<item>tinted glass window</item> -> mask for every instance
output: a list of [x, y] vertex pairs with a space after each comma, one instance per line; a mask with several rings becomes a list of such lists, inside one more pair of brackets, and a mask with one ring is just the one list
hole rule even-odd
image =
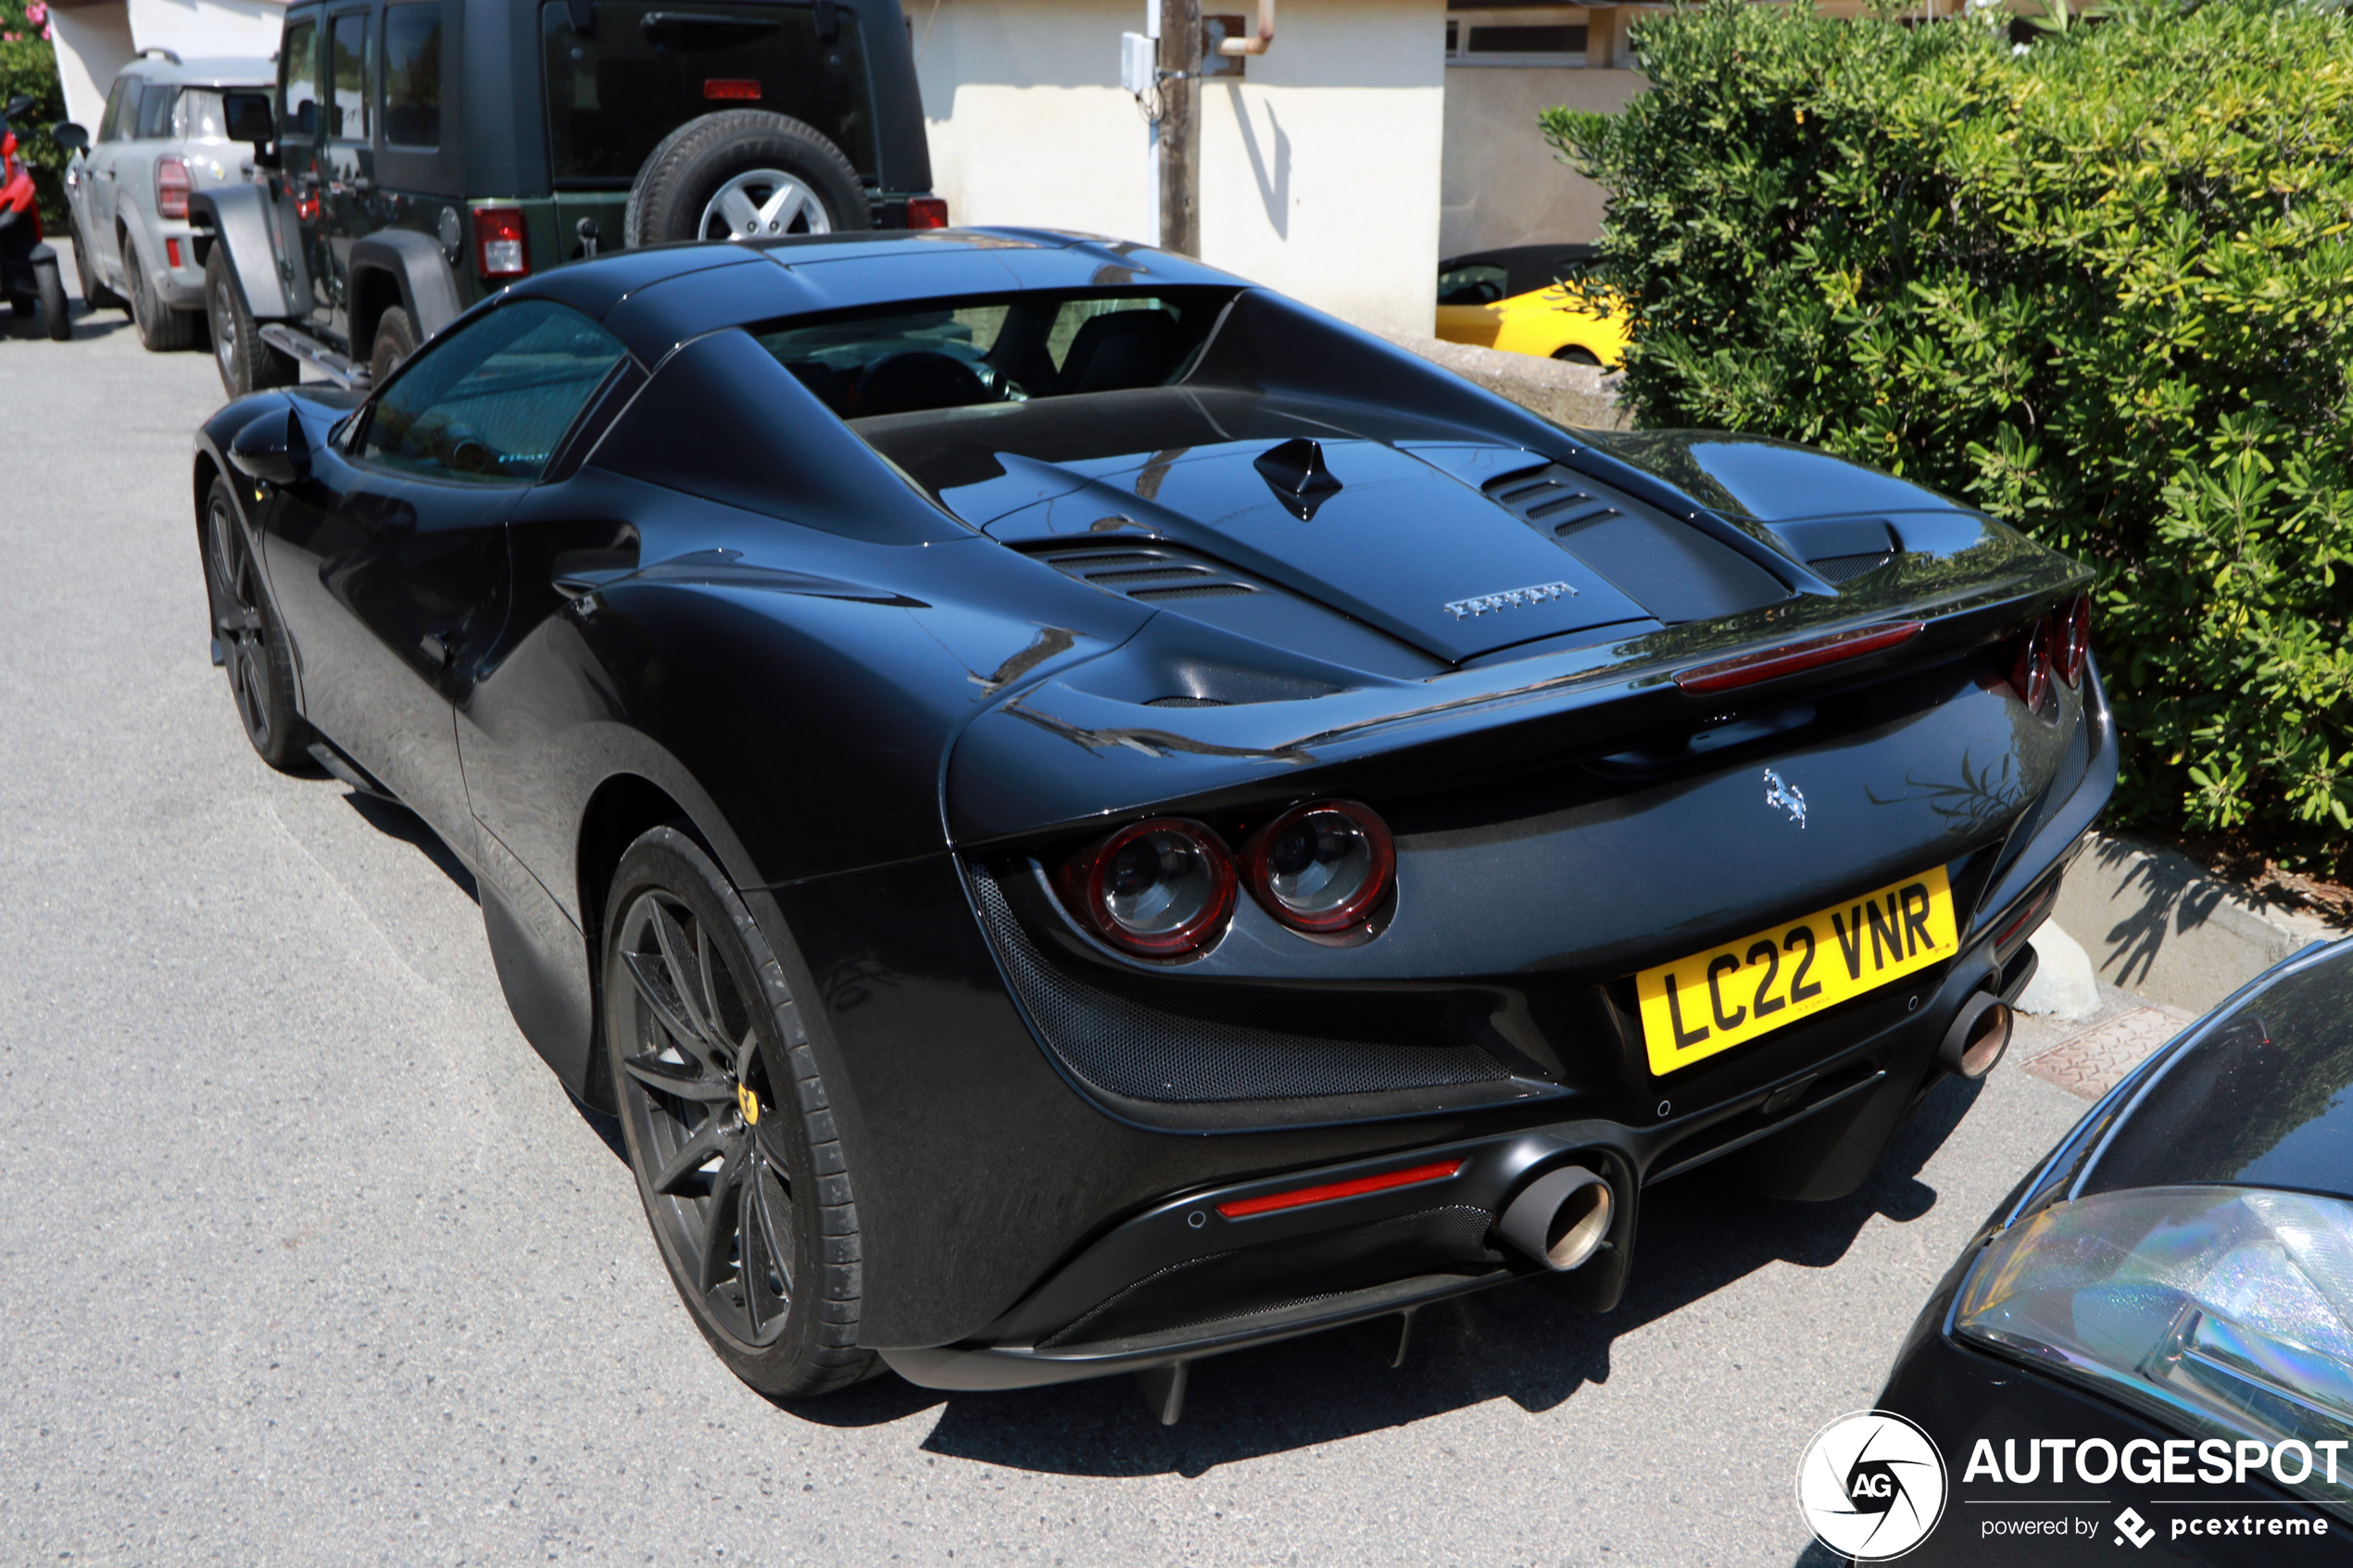
[[1443, 305], [1481, 305], [1498, 302], [1506, 297], [1507, 272], [1502, 265], [1474, 263], [1445, 270], [1440, 275], [1438, 304]]
[[844, 7], [826, 6], [837, 31], [830, 41], [818, 38], [815, 7], [702, 3], [690, 9], [666, 9], [636, 0], [594, 0], [594, 31], [585, 38], [573, 32], [565, 3], [547, 4], [540, 11], [553, 174], [560, 180], [629, 182], [659, 142], [683, 123], [715, 109], [740, 107], [772, 110], [803, 120], [828, 137], [862, 175], [874, 171], [873, 129], [855, 14]]
[[124, 104], [135, 96], [136, 84], [118, 78], [111, 88], [99, 127], [97, 140], [104, 141], [121, 139], [124, 133]]
[[178, 90], [168, 84], [152, 84], [144, 88], [140, 94], [134, 135], [140, 139], [158, 139], [170, 135], [172, 107]]
[[860, 315], [759, 335], [761, 345], [840, 416], [850, 418], [1168, 384], [1188, 366], [1229, 293], [1069, 296], [1040, 294]]
[[437, 3], [396, 5], [384, 11], [384, 134], [387, 144], [422, 148], [436, 147], [440, 139], [440, 101], [441, 6]]
[[362, 456], [382, 466], [427, 477], [478, 483], [526, 482], [537, 478], [558, 443], [602, 379], [623, 357], [620, 345], [585, 315], [547, 301], [523, 301], [495, 311], [410, 362], [374, 404], [362, 441]]
[[314, 19], [288, 23], [283, 37], [281, 69], [282, 78], [279, 121], [283, 135], [308, 140], [316, 137], [320, 115], [316, 65], [317, 25]]
[[368, 17], [364, 11], [339, 14], [333, 19], [330, 38], [330, 76], [332, 86], [332, 106], [329, 134], [338, 140], [365, 142], [371, 138], [368, 119], [369, 90], [366, 38]]

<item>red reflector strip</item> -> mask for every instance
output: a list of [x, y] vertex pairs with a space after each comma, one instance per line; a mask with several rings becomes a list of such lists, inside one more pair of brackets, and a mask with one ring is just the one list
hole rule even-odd
[[1286, 1192], [1217, 1204], [1218, 1213], [1228, 1220], [1290, 1209], [1452, 1178], [1468, 1162], [1458, 1158], [1382, 1174], [1295, 1189]]
[[2045, 888], [2039, 896], [2030, 900], [2027, 908], [1998, 935], [1994, 944], [1997, 949], [2007, 946], [2028, 922], [2043, 912], [2052, 903], [2057, 885], [2054, 884]]
[[1912, 621], [1856, 629], [1676, 672], [1673, 680], [1684, 690], [1696, 693], [1716, 693], [1765, 682], [1906, 644], [1924, 631], [1924, 622]]
[[756, 80], [734, 79], [706, 79], [703, 83], [703, 96], [709, 101], [757, 101], [762, 96], [761, 83]]

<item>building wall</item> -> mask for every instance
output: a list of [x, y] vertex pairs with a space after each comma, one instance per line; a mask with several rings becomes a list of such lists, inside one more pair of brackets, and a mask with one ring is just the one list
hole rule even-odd
[[[1443, 0], [1283, 0], [1271, 52], [1248, 63], [1243, 80], [1210, 79], [1201, 90], [1202, 258], [1375, 329], [1428, 332], [1438, 248], [1441, 155], [1444, 136]], [[1118, 36], [1145, 23], [1140, 0], [914, 0], [911, 6], [937, 182], [957, 222], [1051, 225], [1154, 242], [1148, 127], [1134, 99], [1118, 86]], [[1206, 9], [1249, 14], [1254, 0], [1213, 0]]]
[[267, 57], [276, 53], [285, 5], [283, 0], [52, 0], [52, 37], [69, 119], [94, 132], [114, 75], [142, 49], [166, 48], [184, 59], [229, 56]]
[[1514, 245], [1562, 241], [1590, 243], [1599, 238], [1605, 197], [1600, 188], [1560, 162], [1537, 128], [1538, 114], [1554, 106], [1608, 112], [1621, 108], [1646, 85], [1632, 69], [1458, 66], [1447, 69], [1440, 251], [1446, 256]]

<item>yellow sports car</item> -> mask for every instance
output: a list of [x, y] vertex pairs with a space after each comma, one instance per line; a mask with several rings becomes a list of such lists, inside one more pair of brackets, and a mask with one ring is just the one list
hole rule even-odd
[[1624, 315], [1596, 309], [1595, 302], [1607, 303], [1606, 292], [1592, 293], [1560, 281], [1595, 255], [1592, 245], [1563, 244], [1508, 247], [1469, 254], [1441, 262], [1435, 334], [1448, 341], [1613, 369], [1622, 362], [1628, 340]]

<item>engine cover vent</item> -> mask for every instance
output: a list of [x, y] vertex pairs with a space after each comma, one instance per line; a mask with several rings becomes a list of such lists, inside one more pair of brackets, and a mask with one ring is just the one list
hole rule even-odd
[[1491, 481], [1483, 487], [1486, 495], [1532, 526], [1554, 538], [1564, 537], [1580, 526], [1624, 515], [1614, 495], [1606, 500], [1595, 493], [1599, 487], [1556, 464], [1537, 470], [1525, 470]]
[[1540, 534], [1598, 572], [1663, 623], [1676, 624], [1741, 612], [1786, 598], [1789, 591], [1760, 566], [1655, 508], [1557, 462], [1510, 472], [1486, 482], [1481, 492]]
[[1265, 591], [1264, 586], [1246, 575], [1208, 558], [1181, 547], [1155, 543], [1039, 552], [1038, 557], [1076, 580], [1147, 604], [1192, 599], [1245, 596]]
[[1892, 549], [1882, 551], [1824, 557], [1806, 561], [1808, 568], [1831, 584], [1837, 586], [1862, 576], [1893, 560], [1896, 553]]

